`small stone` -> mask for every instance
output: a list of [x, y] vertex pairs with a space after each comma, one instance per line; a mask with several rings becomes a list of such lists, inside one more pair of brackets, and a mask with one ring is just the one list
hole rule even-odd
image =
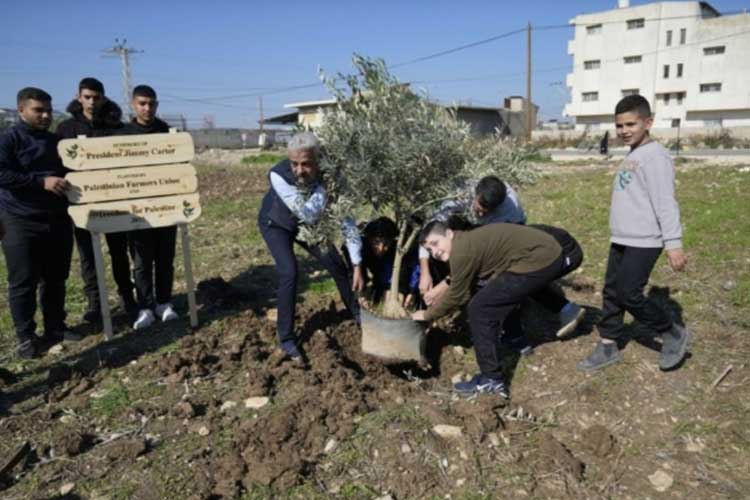
[[210, 430], [205, 426], [201, 426], [198, 430], [198, 434], [201, 436], [207, 436], [210, 434]]
[[274, 308], [273, 308], [266, 310], [266, 317], [268, 321], [272, 322], [276, 322], [278, 318], [278, 310]]
[[462, 431], [460, 427], [451, 425], [442, 424], [438, 424], [433, 427], [433, 431], [438, 435], [443, 438], [458, 438], [462, 436]]
[[463, 381], [464, 379], [464, 374], [462, 373], [456, 373], [451, 379], [452, 384], [457, 384]]
[[466, 479], [462, 478], [456, 480], [456, 485], [457, 487], [461, 487], [466, 483]]
[[690, 435], [687, 439], [686, 447], [686, 451], [693, 453], [699, 453], [703, 452], [706, 446], [704, 442], [699, 438], [694, 438]]
[[249, 397], [244, 402], [245, 407], [249, 409], [257, 409], [261, 408], [265, 406], [270, 402], [270, 398], [266, 397]]
[[731, 280], [727, 280], [723, 285], [723, 289], [726, 291], [731, 291], [735, 289], [736, 287], [736, 282]]
[[75, 419], [72, 415], [66, 414], [62, 416], [61, 416], [59, 420], [61, 423], [65, 424], [69, 424], [74, 423]]
[[403, 397], [399, 396], [397, 396], [394, 401], [396, 404], [401, 405], [405, 403], [405, 401]]
[[501, 443], [500, 439], [496, 433], [488, 433], [488, 438], [490, 442], [493, 447], [499, 447]]
[[333, 452], [336, 448], [338, 444], [336, 440], [334, 438], [330, 438], [332, 439], [329, 439], [324, 448], [324, 453], [329, 454]]
[[648, 476], [650, 482], [655, 489], [659, 492], [663, 492], [667, 490], [672, 486], [673, 482], [673, 476], [667, 472], [660, 469], [653, 473], [652, 475]]
[[404, 454], [408, 454], [412, 452], [412, 448], [407, 443], [403, 443], [401, 446], [401, 452]]
[[385, 495], [378, 497], [374, 500], [394, 500], [393, 496], [390, 494], [385, 494]]
[[75, 487], [75, 483], [70, 482], [65, 484], [61, 486], [59, 492], [61, 496], [63, 496], [67, 495], [73, 491]]
[[57, 344], [53, 346], [48, 350], [48, 353], [53, 355], [57, 355], [61, 354], [64, 350], [64, 346], [61, 344]]
[[459, 455], [462, 460], [468, 460], [469, 458], [468, 454], [464, 450], [460, 450]]
[[220, 406], [220, 411], [223, 413], [237, 406], [237, 403], [234, 401], [226, 401]]
[[196, 412], [194, 406], [188, 401], [182, 401], [176, 405], [173, 411], [174, 415], [181, 418], [188, 419], [194, 417]]

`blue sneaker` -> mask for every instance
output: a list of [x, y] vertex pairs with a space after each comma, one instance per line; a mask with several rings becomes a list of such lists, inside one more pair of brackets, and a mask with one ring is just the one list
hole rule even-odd
[[556, 334], [558, 338], [568, 335], [574, 332], [586, 313], [585, 309], [578, 305], [572, 302], [568, 302], [562, 309], [559, 314], [560, 322], [560, 327]]
[[489, 393], [496, 394], [505, 399], [509, 399], [509, 393], [502, 379], [486, 376], [480, 373], [474, 376], [471, 380], [454, 384], [454, 390], [461, 394], [468, 395], [482, 393]]
[[301, 359], [301, 354], [296, 345], [296, 340], [288, 340], [280, 343], [280, 348], [284, 353], [287, 357], [293, 360], [297, 360]]

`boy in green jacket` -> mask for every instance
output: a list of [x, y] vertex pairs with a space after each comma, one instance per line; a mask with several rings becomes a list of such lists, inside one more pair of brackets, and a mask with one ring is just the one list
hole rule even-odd
[[470, 231], [453, 231], [442, 222], [432, 221], [420, 233], [420, 243], [429, 250], [433, 258], [449, 263], [451, 280], [448, 290], [442, 301], [424, 310], [413, 313], [412, 318], [418, 321], [432, 321], [446, 315], [454, 309], [468, 303], [467, 307], [472, 339], [480, 372], [469, 381], [458, 383], [454, 387], [457, 392], [465, 394], [492, 393], [508, 398], [508, 392], [502, 377], [502, 369], [498, 352], [503, 324], [508, 314], [527, 297], [543, 290], [552, 282], [564, 275], [563, 249], [552, 236], [536, 228], [504, 223], [489, 224]]

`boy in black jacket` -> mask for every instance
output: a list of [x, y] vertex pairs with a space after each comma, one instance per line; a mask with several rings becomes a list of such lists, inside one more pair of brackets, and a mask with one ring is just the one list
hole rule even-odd
[[[134, 266], [134, 275], [139, 312], [132, 328], [137, 330], [144, 329], [152, 325], [156, 317], [165, 322], [179, 318], [171, 303], [174, 270], [173, 263], [175, 254], [176, 226], [131, 231], [128, 235], [128, 242]], [[131, 104], [136, 115], [126, 127], [129, 134], [169, 133], [169, 125], [156, 117], [158, 102], [156, 93], [152, 87], [145, 85], [139, 85], [134, 88]]]
[[8, 132], [0, 137], [0, 218], [7, 233], [1, 241], [8, 273], [8, 301], [18, 340], [17, 354], [26, 360], [37, 355], [39, 347], [34, 318], [37, 305], [36, 296], [38, 286], [44, 322], [44, 339], [51, 343], [66, 340], [80, 340], [80, 336], [65, 326], [65, 283], [69, 274], [72, 251], [72, 224], [67, 212], [67, 201], [65, 194], [68, 184], [64, 177], [66, 171], [57, 154], [58, 137], [49, 132], [52, 111], [50, 95], [41, 89], [28, 87], [18, 92], [17, 105], [21, 121]]
[[[80, 80], [78, 95], [68, 106], [67, 111], [72, 114], [71, 118], [60, 123], [57, 128], [57, 134], [64, 139], [81, 136], [96, 137], [119, 135], [127, 133], [121, 120], [122, 112], [118, 105], [105, 97], [103, 84], [97, 79], [88, 77]], [[81, 274], [88, 303], [87, 309], [83, 316], [84, 321], [94, 323], [101, 322], [100, 302], [91, 235], [89, 231], [76, 227], [74, 232], [81, 263]], [[138, 311], [133, 295], [134, 286], [130, 277], [130, 263], [127, 250], [127, 232], [105, 234], [111, 260], [113, 273], [123, 307], [132, 316]]]

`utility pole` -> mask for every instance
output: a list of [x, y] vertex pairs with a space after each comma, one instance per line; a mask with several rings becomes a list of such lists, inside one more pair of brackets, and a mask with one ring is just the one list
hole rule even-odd
[[259, 113], [260, 117], [259, 124], [260, 133], [263, 133], [264, 128], [264, 122], [263, 124], [264, 119], [263, 104], [263, 96], [259, 94], [258, 98], [259, 106]]
[[532, 51], [531, 47], [532, 41], [532, 30], [531, 23], [528, 21], [527, 30], [527, 68], [526, 91], [526, 123], [527, 141], [531, 142], [532, 138], [533, 121], [532, 86], [532, 63], [531, 58]]
[[120, 57], [122, 65], [122, 84], [123, 94], [122, 109], [125, 114], [130, 115], [129, 103], [132, 91], [130, 64], [130, 54], [141, 53], [144, 51], [134, 49], [126, 46], [128, 40], [124, 39], [120, 40], [116, 37], [114, 46], [103, 51], [107, 55]]

